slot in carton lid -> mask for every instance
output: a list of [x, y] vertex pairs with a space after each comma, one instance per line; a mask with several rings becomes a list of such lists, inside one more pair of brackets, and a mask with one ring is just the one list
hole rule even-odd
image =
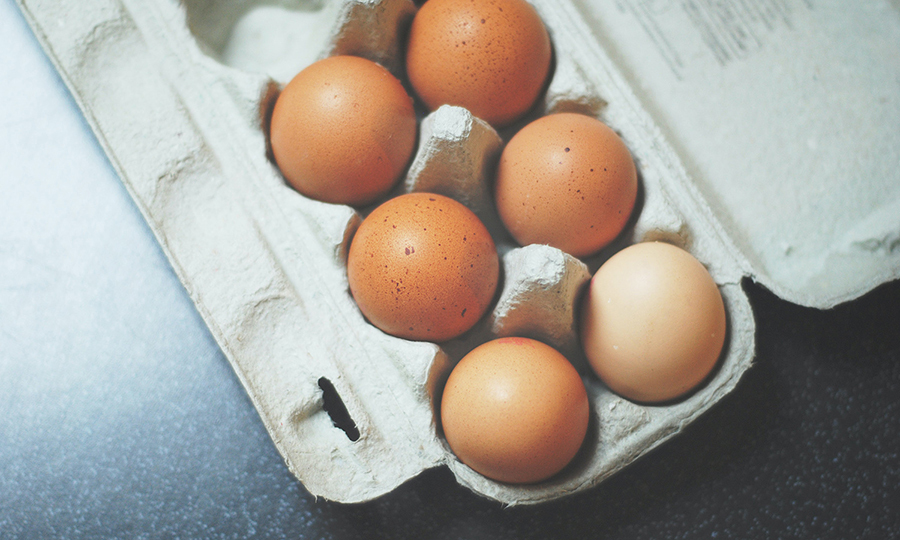
[[900, 4], [886, 0], [849, 4], [835, 0], [805, 0], [648, 2], [644, 0], [575, 0], [586, 21], [678, 154], [694, 183], [738, 250], [749, 274], [781, 297], [799, 304], [824, 308], [856, 297], [900, 275]]

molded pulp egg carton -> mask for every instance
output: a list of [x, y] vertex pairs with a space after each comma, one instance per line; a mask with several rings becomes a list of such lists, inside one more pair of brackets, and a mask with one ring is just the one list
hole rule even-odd
[[[635, 215], [620, 239], [598, 255], [582, 262], [547, 246], [516, 247], [497, 220], [489, 195], [492, 168], [513, 129], [500, 133], [459, 107], [443, 107], [422, 118], [418, 150], [396, 191], [436, 191], [450, 195], [475, 210], [495, 236], [502, 259], [502, 280], [495, 306], [471, 333], [441, 346], [389, 337], [363, 320], [348, 291], [344, 262], [351, 237], [366, 211], [308, 200], [287, 187], [267, 153], [266, 121], [282, 84], [319, 57], [351, 53], [376, 60], [403, 78], [403, 34], [417, 8], [408, 0], [269, 0], [88, 0], [77, 2], [18, 0], [23, 13], [61, 74], [190, 295], [246, 389], [288, 467], [314, 495], [345, 502], [366, 501], [387, 492], [426, 469], [446, 464], [462, 483], [481, 495], [509, 504], [543, 502], [593, 486], [675, 434], [732, 390], [754, 356], [754, 319], [740, 281], [749, 275], [788, 300], [822, 308], [852, 298], [900, 274], [900, 199], [895, 176], [874, 179], [876, 199], [847, 213], [856, 226], [831, 236], [812, 277], [798, 284], [785, 278], [810, 267], [808, 259], [791, 266], [790, 249], [766, 238], [769, 216], [756, 216], [760, 226], [747, 232], [740, 209], [707, 190], [708, 172], [683, 140], [649, 114], [633, 87], [620, 68], [633, 58], [617, 49], [602, 21], [623, 14], [633, 2], [534, 0], [553, 41], [555, 66], [547, 92], [531, 117], [561, 110], [594, 115], [616, 129], [636, 157], [641, 187]], [[654, 406], [637, 405], [612, 394], [587, 368], [575, 332], [577, 297], [600, 263], [626, 244], [655, 238], [683, 246], [705, 264], [720, 287], [727, 309], [729, 332], [718, 368], [701, 389], [679, 402]], [[536, 485], [508, 485], [488, 480], [457, 461], [442, 438], [435, 414], [441, 386], [454, 362], [480, 342], [501, 335], [530, 335], [560, 348], [583, 374], [593, 410], [583, 451], [560, 475]], [[326, 401], [341, 400], [350, 419], [340, 420]], [[896, 153], [885, 158], [896, 172]]]

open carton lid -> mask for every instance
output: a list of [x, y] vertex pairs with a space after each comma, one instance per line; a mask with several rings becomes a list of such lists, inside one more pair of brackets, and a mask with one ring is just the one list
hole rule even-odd
[[678, 155], [690, 177], [727, 236], [746, 273], [784, 299], [807, 306], [827, 308], [862, 295], [878, 285], [900, 277], [900, 4], [886, 0], [849, 4], [835, 0], [791, 0], [756, 2], [666, 2], [574, 0], [595, 36], [623, 74]]

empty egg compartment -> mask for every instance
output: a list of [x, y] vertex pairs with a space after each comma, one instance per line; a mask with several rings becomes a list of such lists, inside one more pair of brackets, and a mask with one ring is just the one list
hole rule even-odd
[[[387, 492], [425, 469], [447, 464], [461, 482], [482, 495], [510, 504], [543, 502], [593, 486], [676, 433], [732, 389], [752, 359], [754, 323], [747, 299], [740, 288], [741, 268], [704, 203], [688, 181], [679, 160], [567, 0], [534, 1], [554, 43], [555, 72], [533, 115], [572, 110], [598, 117], [620, 134], [634, 156], [640, 173], [641, 201], [625, 233], [599, 255], [582, 262], [550, 246], [515, 246], [498, 221], [489, 198], [492, 169], [504, 140], [495, 130], [459, 107], [443, 107], [422, 119], [418, 151], [397, 191], [440, 191], [472, 207], [496, 237], [504, 274], [494, 307], [467, 335], [442, 345], [391, 338], [366, 322], [349, 295], [345, 268], [347, 248], [362, 215], [352, 208], [309, 200], [287, 187], [266, 152], [266, 120], [281, 84], [314, 59], [335, 54], [355, 54], [378, 61], [402, 77], [402, 35], [416, 9], [410, 0], [307, 2], [242, 1], [94, 0], [70, 15], [73, 23], [63, 27], [42, 23], [66, 7], [48, 8], [36, 0], [19, 0], [23, 8], [205, 320], [238, 375], [289, 468], [312, 494], [343, 502], [366, 501]], [[679, 402], [657, 406], [636, 405], [614, 395], [586, 369], [576, 334], [577, 301], [592, 272], [616, 250], [633, 242], [660, 238], [684, 246], [708, 267], [724, 295], [730, 332], [717, 370], [699, 390]], [[556, 477], [537, 485], [513, 486], [488, 480], [459, 462], [441, 439], [435, 417], [441, 385], [454, 361], [482, 341], [504, 335], [533, 336], [561, 349], [584, 375], [593, 415], [585, 446], [572, 464]]]

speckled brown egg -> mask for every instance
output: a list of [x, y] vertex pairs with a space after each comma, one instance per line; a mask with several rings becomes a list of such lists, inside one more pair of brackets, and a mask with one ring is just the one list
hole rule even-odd
[[679, 398], [692, 391], [709, 376], [720, 356], [726, 335], [726, 315], [723, 300], [716, 284], [704, 266], [687, 251], [663, 242], [650, 242], [632, 245], [620, 251], [603, 264], [592, 279], [582, 308], [581, 337], [585, 353], [594, 371], [615, 392], [632, 401], [655, 403]]
[[554, 349], [538, 341], [514, 337], [494, 340], [479, 346], [464, 357], [451, 372], [442, 395], [441, 411], [442, 427], [450, 448], [461, 461], [480, 473], [495, 480], [512, 483], [532, 483], [547, 479], [563, 469], [574, 457], [582, 445], [588, 425], [590, 408], [585, 388], [577, 372], [565, 357]]
[[406, 62], [409, 79], [417, 94], [432, 111], [443, 104], [462, 106], [478, 117], [498, 127], [508, 125], [530, 110], [542, 92], [550, 70], [551, 46], [549, 35], [535, 9], [524, 0], [429, 0], [419, 10], [413, 21], [409, 37]]
[[348, 276], [351, 293], [361, 311], [371, 323], [387, 333], [408, 339], [441, 342], [458, 336], [471, 328], [484, 314], [493, 299], [499, 277], [499, 258], [492, 238], [478, 217], [461, 203], [444, 196], [425, 193], [412, 193], [391, 199], [376, 208], [361, 224], [352, 241], [348, 258]]
[[369, 204], [387, 192], [400, 177], [412, 156], [416, 140], [417, 126], [412, 101], [399, 81], [383, 67], [366, 59], [350, 56], [335, 56], [318, 61], [304, 69], [288, 83], [278, 98], [272, 114], [270, 132], [272, 150], [278, 167], [290, 185], [303, 195], [320, 201], [358, 206]]
[[634, 207], [638, 188], [636, 169], [628, 149], [615, 132], [597, 119], [580, 114], [561, 113], [546, 116], [528, 124], [512, 138], [502, 153], [496, 174], [495, 196], [498, 212], [505, 226], [520, 244], [549, 244], [577, 257], [589, 256], [610, 243], [624, 228]]

